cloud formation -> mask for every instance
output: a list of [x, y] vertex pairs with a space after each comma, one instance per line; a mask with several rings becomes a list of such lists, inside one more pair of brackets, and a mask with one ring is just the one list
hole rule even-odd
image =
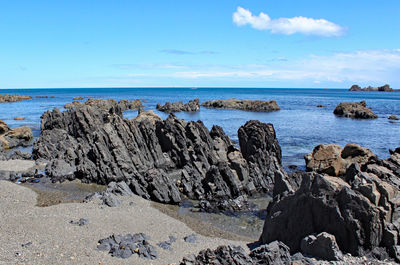
[[129, 76], [142, 77], [155, 77], [172, 78], [176, 80], [202, 80], [209, 82], [214, 82], [218, 80], [225, 81], [245, 82], [249, 84], [260, 82], [266, 82], [295, 83], [311, 85], [316, 84], [323, 86], [346, 87], [352, 84], [357, 83], [363, 86], [389, 84], [396, 88], [400, 85], [400, 78], [398, 74], [400, 71], [400, 49], [394, 49], [392, 50], [363, 50], [351, 52], [338, 52], [327, 55], [310, 55], [303, 59], [299, 60], [276, 61], [266, 64], [213, 65], [202, 65], [188, 66], [186, 71], [174, 69], [167, 73], [156, 73], [134, 74]]
[[266, 14], [262, 12], [258, 15], [253, 15], [250, 11], [239, 6], [233, 14], [233, 22], [238, 26], [242, 26], [249, 25], [255, 29], [260, 30], [268, 30], [275, 34], [280, 34], [291, 35], [297, 33], [308, 35], [313, 35], [327, 37], [339, 36], [343, 34], [344, 28], [332, 22], [322, 19], [316, 19], [299, 16], [291, 18], [282, 18], [272, 19]]

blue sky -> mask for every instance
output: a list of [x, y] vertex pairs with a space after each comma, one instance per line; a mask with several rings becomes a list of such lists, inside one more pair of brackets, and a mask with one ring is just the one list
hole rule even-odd
[[389, 84], [400, 90], [400, 0], [338, 0], [332, 1], [314, 0], [214, 1], [167, 0], [161, 1], [105, 1], [99, 0], [39, 1], [0, 0], [0, 88], [95, 87], [149, 87], [153, 86], [180, 87], [297, 87], [346, 88], [357, 82], [360, 86]]

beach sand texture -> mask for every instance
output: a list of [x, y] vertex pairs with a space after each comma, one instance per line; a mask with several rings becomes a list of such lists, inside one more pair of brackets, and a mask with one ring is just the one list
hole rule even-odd
[[[120, 197], [121, 205], [113, 208], [101, 205], [96, 201], [88, 203], [71, 203], [54, 205], [49, 207], [35, 207], [37, 194], [30, 189], [7, 181], [0, 181], [0, 264], [179, 264], [183, 257], [190, 254], [197, 254], [200, 250], [208, 248], [215, 248], [220, 245], [227, 244], [240, 245], [246, 249], [249, 242], [224, 240], [219, 238], [212, 238], [198, 235], [199, 243], [188, 243], [183, 240], [184, 237], [195, 233], [183, 223], [164, 214], [151, 206], [151, 202], [136, 196], [132, 197]], [[158, 259], [152, 260], [141, 258], [135, 254], [127, 259], [115, 258], [106, 252], [97, 250], [97, 241], [114, 234], [142, 233], [150, 236], [150, 244], [156, 247], [158, 254]], [[168, 240], [170, 235], [176, 237], [177, 241], [172, 244], [172, 250], [165, 250], [156, 246], [159, 242]], [[88, 219], [89, 223], [83, 226], [73, 225], [69, 221], [76, 221], [82, 218]], [[21, 246], [29, 242], [33, 242], [27, 246]], [[133, 200], [134, 204], [130, 205]]]

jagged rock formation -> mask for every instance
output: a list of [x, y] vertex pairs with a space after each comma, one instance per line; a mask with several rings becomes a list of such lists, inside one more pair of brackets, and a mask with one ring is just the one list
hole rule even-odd
[[360, 101], [362, 102], [343, 102], [336, 106], [336, 107], [333, 113], [336, 115], [345, 117], [349, 118], [364, 119], [374, 119], [379, 117], [370, 109], [366, 107], [366, 102], [364, 101]]
[[190, 199], [205, 200], [218, 209], [226, 207], [234, 209], [237, 203], [244, 202], [235, 198], [254, 194], [272, 192], [275, 175], [284, 176], [285, 174], [281, 166], [281, 152], [272, 124], [266, 124], [256, 121], [249, 121], [239, 129], [239, 141], [242, 151], [236, 148], [232, 142], [219, 126], [215, 126], [209, 131], [202, 122], [187, 122], [177, 118], [172, 114], [164, 121], [153, 113], [143, 112], [136, 118], [131, 120], [123, 119], [121, 108], [114, 105], [107, 111], [87, 105], [60, 113], [59, 109], [43, 114], [41, 123], [42, 135], [33, 148], [33, 158], [49, 160], [47, 172], [54, 180], [75, 179], [102, 184], [125, 181], [133, 192], [145, 198], [165, 203], [179, 203], [184, 195]]
[[30, 96], [21, 95], [17, 95], [3, 94], [5, 95], [0, 95], [0, 103], [15, 102], [25, 100], [32, 99], [32, 97]]
[[182, 101], [172, 103], [168, 102], [167, 102], [163, 105], [157, 104], [156, 109], [160, 111], [168, 113], [183, 112], [195, 112], [200, 111], [200, 106], [199, 99], [197, 98], [193, 100], [191, 100], [185, 104], [184, 105]]
[[291, 254], [300, 251], [303, 238], [311, 235], [326, 232], [335, 236], [338, 246], [342, 252], [358, 256], [369, 254], [375, 257], [387, 257], [388, 254], [397, 261], [400, 261], [399, 249], [400, 213], [400, 198], [399, 194], [400, 182], [400, 147], [395, 150], [391, 152], [390, 159], [383, 160], [373, 156], [367, 160], [357, 161], [347, 168], [345, 176], [340, 178], [314, 173], [301, 173], [302, 181], [300, 187], [284, 195], [276, 196], [273, 201], [268, 207], [268, 214], [260, 240], [264, 243], [280, 240], [291, 248]]
[[315, 147], [312, 153], [308, 154], [304, 157], [307, 171], [314, 171], [318, 173], [325, 173], [329, 175], [334, 176], [344, 175], [347, 169], [352, 163], [356, 163], [360, 164], [368, 162], [371, 158], [376, 158], [376, 155], [372, 153], [369, 149], [362, 147], [356, 144], [347, 144], [343, 149], [338, 145], [330, 144], [332, 145], [324, 145], [322, 144]]
[[387, 92], [391, 92], [395, 91], [387, 84], [386, 85], [378, 87], [373, 87], [369, 86], [365, 88], [361, 88], [361, 87], [357, 85], [353, 85], [349, 90], [350, 91], [376, 91]]
[[141, 100], [137, 99], [133, 100], [129, 100], [123, 99], [118, 102], [113, 99], [98, 99], [90, 98], [85, 102], [83, 103], [79, 101], [73, 101], [72, 103], [68, 103], [63, 107], [67, 109], [79, 108], [83, 106], [90, 106], [98, 108], [106, 111], [113, 107], [118, 106], [122, 111], [138, 109], [143, 107], [142, 102]]
[[273, 100], [269, 101], [253, 100], [240, 100], [233, 98], [232, 99], [220, 100], [213, 100], [202, 103], [202, 106], [209, 108], [235, 109], [244, 110], [246, 111], [265, 112], [277, 111], [281, 109], [280, 108], [277, 103]]

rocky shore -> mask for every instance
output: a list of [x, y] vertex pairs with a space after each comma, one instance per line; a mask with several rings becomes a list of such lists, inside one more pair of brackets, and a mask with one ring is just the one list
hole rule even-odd
[[171, 114], [165, 121], [151, 112], [143, 112], [133, 120], [122, 119], [122, 109], [116, 103], [107, 110], [88, 105], [62, 112], [57, 109], [43, 114], [41, 128], [42, 134], [33, 147], [33, 158], [48, 161], [47, 174], [55, 181], [78, 179], [83, 181], [107, 185], [112, 182], [124, 182], [135, 194], [158, 202], [177, 204], [185, 197], [200, 201], [199, 207], [207, 211], [235, 211], [248, 209], [247, 196], [263, 193], [271, 193], [276, 175], [286, 176], [281, 164], [281, 151], [272, 124], [265, 124], [258, 121], [249, 121], [238, 130], [240, 151], [219, 126], [215, 126], [209, 131], [202, 122], [187, 122], [177, 118]]
[[[180, 263], [185, 264], [386, 264], [400, 262], [400, 180], [400, 147], [390, 151], [389, 159], [379, 159], [371, 150], [355, 144], [349, 144], [342, 148], [337, 145], [319, 145], [305, 157], [306, 171], [286, 172], [282, 166], [282, 154], [273, 125], [254, 120], [248, 121], [238, 129], [238, 144], [234, 143], [217, 124], [209, 130], [201, 121], [186, 121], [171, 114], [164, 120], [151, 111], [141, 111], [135, 119], [124, 119], [122, 111], [141, 107], [141, 101], [90, 99], [85, 102], [72, 103], [64, 112], [57, 109], [42, 114], [40, 138], [33, 145], [32, 160], [28, 157], [11, 163], [7, 160], [0, 164], [0, 177], [20, 182], [48, 178], [55, 182], [67, 182], [72, 180], [107, 185], [106, 189], [88, 195], [82, 204], [64, 204], [43, 208], [33, 207], [36, 195], [10, 182], [0, 181], [0, 213], [4, 217], [0, 224], [4, 236], [0, 239], [2, 254], [0, 263], [91, 263], [121, 264], [125, 263], [148, 264]], [[151, 201], [166, 204], [179, 205], [189, 198], [196, 210], [212, 213], [235, 214], [254, 210], [250, 198], [269, 195], [273, 198], [267, 208], [263, 230], [257, 242], [230, 241], [198, 235], [180, 222], [165, 215], [151, 207]], [[9, 149], [32, 140], [32, 132], [22, 127], [11, 130], [4, 122], [0, 122], [1, 137], [11, 143], [18, 138], [18, 145], [8, 144]], [[338, 115], [356, 118], [369, 117], [365, 102], [338, 104]], [[265, 102], [248, 104], [234, 100], [235, 104], [214, 103], [221, 108], [234, 106], [239, 109], [257, 111], [266, 110]], [[16, 172], [12, 165], [23, 165], [27, 167], [26, 172]], [[0, 158], [10, 160], [0, 147]]]
[[207, 101], [201, 104], [201, 106], [208, 108], [233, 109], [246, 110], [244, 111], [266, 112], [276, 111], [280, 110], [280, 108], [277, 103], [273, 100], [269, 101], [253, 100], [240, 100], [232, 98], [233, 99], [219, 100], [215, 100]]
[[197, 99], [191, 100], [185, 104], [184, 105], [182, 101], [172, 103], [168, 102], [167, 102], [163, 105], [157, 104], [156, 109], [160, 111], [168, 113], [183, 112], [196, 112], [200, 111], [200, 103], [198, 98], [195, 98]]

